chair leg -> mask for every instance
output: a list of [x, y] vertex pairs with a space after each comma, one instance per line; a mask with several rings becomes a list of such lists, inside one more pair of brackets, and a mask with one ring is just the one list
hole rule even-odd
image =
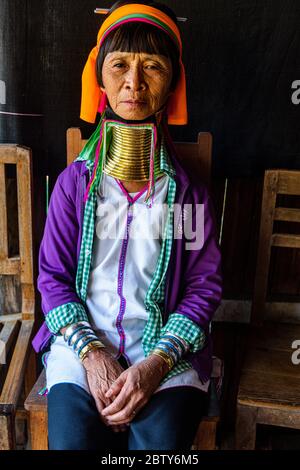
[[256, 436], [256, 430], [257, 408], [255, 407], [241, 405], [237, 405], [237, 415], [235, 433], [236, 450], [255, 450]]
[[193, 445], [192, 450], [216, 450], [216, 439], [217, 421], [213, 420], [207, 420], [203, 419], [200, 423]]
[[36, 363], [36, 355], [32, 348], [31, 350], [28, 359], [28, 360], [25, 373], [25, 382], [24, 380], [25, 386], [25, 396], [27, 397], [32, 389], [35, 383], [37, 378]]
[[15, 429], [15, 416], [11, 414], [7, 415], [0, 415], [0, 450], [15, 450], [16, 448]]
[[29, 418], [30, 435], [31, 449], [34, 450], [48, 450], [48, 432], [47, 413], [42, 411], [30, 411]]

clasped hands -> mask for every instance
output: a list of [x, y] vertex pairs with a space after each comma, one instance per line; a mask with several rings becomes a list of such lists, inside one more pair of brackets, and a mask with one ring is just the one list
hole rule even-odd
[[159, 385], [162, 379], [168, 371], [168, 366], [161, 357], [154, 355], [149, 356], [139, 363], [132, 366], [125, 370], [121, 366], [118, 361], [111, 356], [105, 349], [99, 349], [88, 354], [83, 363], [86, 370], [89, 387], [102, 420], [107, 426], [111, 426], [114, 432], [118, 432], [126, 430], [128, 425], [145, 405]]

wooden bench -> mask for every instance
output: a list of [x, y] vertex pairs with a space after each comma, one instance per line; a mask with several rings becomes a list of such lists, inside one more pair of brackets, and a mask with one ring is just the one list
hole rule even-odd
[[[14, 287], [20, 287], [21, 295], [21, 311], [17, 313], [3, 313], [0, 317], [0, 422], [0, 450], [11, 450], [16, 448], [16, 433], [15, 422], [17, 416], [26, 419], [26, 411], [22, 408], [21, 397], [24, 388], [27, 395], [33, 384], [36, 376], [34, 355], [32, 351], [30, 357], [30, 341], [34, 324], [35, 298], [33, 275], [32, 228], [32, 175], [30, 150], [16, 145], [2, 145], [0, 147], [0, 276], [4, 288], [6, 282], [4, 278], [12, 280], [17, 279], [17, 283], [10, 283]], [[16, 172], [18, 223], [18, 236], [19, 254], [9, 255], [9, 238], [6, 165], [14, 165]]]
[[[255, 449], [256, 433], [257, 424], [261, 424], [300, 429], [300, 372], [299, 365], [292, 363], [292, 355], [294, 351], [292, 345], [294, 340], [300, 340], [300, 324], [294, 324], [274, 322], [265, 318], [265, 303], [267, 292], [270, 261], [272, 247], [278, 247], [291, 249], [300, 248], [300, 235], [293, 233], [293, 226], [281, 234], [274, 225], [280, 221], [296, 223], [300, 221], [300, 209], [288, 206], [288, 202], [281, 206], [276, 205], [278, 196], [300, 196], [300, 171], [292, 170], [268, 170], [265, 172], [256, 271], [251, 317], [251, 324], [240, 381], [237, 402], [236, 441], [236, 449]], [[282, 311], [282, 321], [286, 320]]]
[[[210, 133], [204, 132], [198, 134], [198, 139], [197, 143], [176, 143], [176, 147], [182, 164], [192, 176], [210, 186], [211, 163], [212, 147], [212, 137]], [[48, 449], [47, 432], [47, 397], [39, 395], [37, 391], [45, 387], [45, 372], [43, 371], [34, 387], [25, 402], [25, 408], [30, 412], [30, 424], [31, 446], [33, 450], [39, 450]], [[197, 432], [193, 446], [193, 450], [212, 450], [216, 448], [216, 437], [217, 427], [220, 417], [219, 398], [216, 392], [215, 383], [222, 378], [213, 376], [210, 391], [210, 397], [207, 415], [202, 419]], [[71, 128], [67, 130], [67, 164], [70, 164], [79, 154], [86, 142], [82, 137], [80, 129], [76, 128]], [[223, 370], [222, 360], [215, 358], [219, 361], [216, 370]]]

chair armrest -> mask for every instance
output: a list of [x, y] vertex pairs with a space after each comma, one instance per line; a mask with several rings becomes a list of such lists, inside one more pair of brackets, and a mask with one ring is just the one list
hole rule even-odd
[[47, 404], [47, 396], [39, 395], [39, 390], [45, 387], [46, 381], [46, 374], [45, 369], [43, 369], [39, 377], [27, 398], [26, 398], [24, 406], [27, 411], [43, 411], [45, 408]]

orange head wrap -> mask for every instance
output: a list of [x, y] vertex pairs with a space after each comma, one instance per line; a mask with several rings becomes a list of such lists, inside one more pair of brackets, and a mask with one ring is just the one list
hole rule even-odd
[[187, 123], [186, 83], [184, 66], [182, 60], [182, 44], [179, 29], [173, 20], [165, 13], [156, 8], [145, 5], [133, 3], [121, 6], [112, 12], [104, 21], [99, 31], [97, 39], [97, 44], [90, 53], [82, 74], [82, 86], [81, 109], [80, 118], [88, 122], [94, 123], [102, 96], [102, 91], [97, 81], [96, 72], [96, 61], [100, 47], [107, 36], [112, 30], [127, 22], [145, 22], [153, 25], [163, 30], [172, 38], [179, 48], [180, 58], [180, 76], [176, 88], [169, 98], [167, 108], [168, 124], [183, 125]]

